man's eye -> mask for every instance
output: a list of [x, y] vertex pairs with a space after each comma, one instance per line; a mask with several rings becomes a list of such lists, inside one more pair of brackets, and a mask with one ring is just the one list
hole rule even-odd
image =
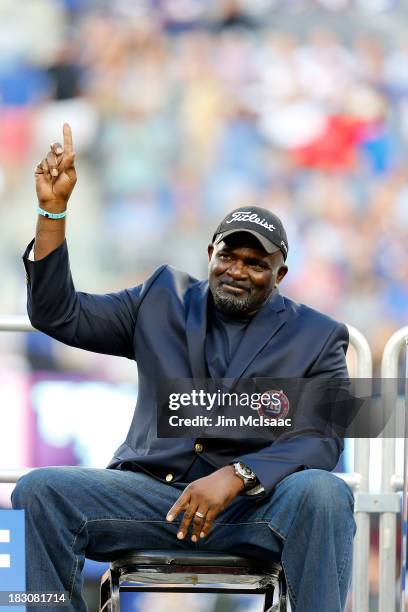
[[256, 271], [264, 271], [265, 269], [265, 267], [260, 264], [257, 264], [255, 263], [250, 265], [251, 268]]
[[229, 261], [231, 258], [231, 256], [224, 254], [219, 254], [219, 258], [224, 261]]

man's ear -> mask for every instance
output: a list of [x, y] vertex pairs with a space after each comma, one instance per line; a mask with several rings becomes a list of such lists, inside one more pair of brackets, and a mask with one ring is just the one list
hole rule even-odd
[[209, 261], [210, 261], [214, 250], [214, 246], [213, 244], [209, 244], [208, 247], [208, 253]]
[[276, 281], [277, 284], [280, 283], [287, 273], [288, 272], [288, 268], [286, 265], [282, 265], [279, 269], [277, 274]]

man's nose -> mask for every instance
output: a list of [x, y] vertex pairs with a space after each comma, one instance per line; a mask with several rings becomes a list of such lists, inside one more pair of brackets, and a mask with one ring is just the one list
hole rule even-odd
[[240, 261], [234, 261], [228, 269], [227, 274], [231, 277], [238, 280], [239, 279], [243, 279], [247, 277], [246, 269], [244, 264]]

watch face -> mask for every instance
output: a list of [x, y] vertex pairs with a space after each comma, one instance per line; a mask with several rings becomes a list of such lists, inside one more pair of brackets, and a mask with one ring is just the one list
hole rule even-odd
[[256, 476], [255, 475], [250, 468], [241, 464], [238, 464], [238, 470], [241, 475], [246, 479], [251, 480], [255, 480]]

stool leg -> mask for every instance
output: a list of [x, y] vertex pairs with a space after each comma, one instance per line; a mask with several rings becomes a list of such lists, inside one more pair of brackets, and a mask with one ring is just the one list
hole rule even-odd
[[[288, 612], [289, 608], [288, 607], [287, 590], [285, 578], [283, 572], [279, 576], [279, 581], [268, 589], [265, 594], [264, 608], [264, 612]], [[275, 589], [278, 588], [278, 599], [277, 603], [273, 604]]]
[[287, 591], [287, 587], [285, 577], [283, 573], [283, 571], [280, 576], [279, 583], [279, 608], [280, 612], [286, 612], [288, 608], [287, 607], [288, 600]]
[[115, 570], [111, 570], [110, 575], [111, 597], [111, 612], [120, 612], [120, 573]]
[[265, 593], [264, 608], [264, 612], [273, 612], [274, 608], [273, 607], [273, 599], [275, 587], [273, 586], [272, 586], [267, 589]]
[[110, 576], [110, 572], [108, 569], [102, 577], [100, 588], [100, 601], [99, 612], [110, 612], [110, 601], [111, 595]]

